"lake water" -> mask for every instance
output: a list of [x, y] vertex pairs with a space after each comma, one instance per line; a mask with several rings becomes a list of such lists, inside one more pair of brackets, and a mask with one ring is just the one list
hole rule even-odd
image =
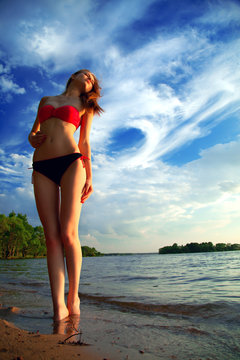
[[[108, 256], [93, 258], [84, 258], [79, 291], [81, 300], [81, 327], [84, 339], [90, 343], [104, 342], [109, 344], [114, 343], [123, 359], [140, 359], [149, 360], [162, 359], [223, 360], [240, 359], [240, 251], [228, 252], [160, 255], [156, 254]], [[1, 269], [0, 282], [0, 301], [7, 310], [0, 312], [0, 316], [27, 330], [49, 333], [53, 332], [51, 300], [46, 263], [46, 259], [0, 260]], [[13, 306], [20, 308], [18, 312], [10, 311]], [[145, 354], [139, 354], [140, 349]]]

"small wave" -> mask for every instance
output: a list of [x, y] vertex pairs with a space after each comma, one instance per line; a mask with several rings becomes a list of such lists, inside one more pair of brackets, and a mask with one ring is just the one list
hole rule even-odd
[[104, 279], [115, 279], [113, 280], [122, 282], [127, 281], [132, 281], [151, 280], [158, 280], [159, 278], [155, 276], [131, 276], [125, 275], [127, 276], [112, 275], [111, 275], [104, 276]]
[[47, 284], [43, 282], [39, 282], [33, 281], [35, 282], [29, 281], [20, 281], [18, 282], [8, 282], [8, 285], [21, 286], [36, 287], [42, 287], [46, 285]]
[[42, 282], [33, 282], [23, 281], [25, 282], [20, 282], [20, 285], [34, 287], [41, 287], [46, 285], [46, 283]]
[[158, 280], [158, 277], [154, 276], [136, 276], [134, 277], [127, 277], [123, 278], [123, 280], [128, 281], [148, 280]]
[[[200, 278], [188, 279], [187, 283], [196, 282], [202, 281], [206, 281], [213, 280], [212, 277], [198, 277]], [[214, 280], [215, 282], [215, 279]]]
[[115, 298], [103, 296], [99, 296], [81, 293], [80, 294], [81, 299], [85, 299], [93, 303], [98, 304], [104, 304], [111, 305], [120, 309], [127, 311], [131, 311], [149, 313], [153, 313], [168, 316], [173, 315], [190, 316], [195, 316], [205, 318], [210, 318], [219, 317], [224, 318], [228, 317], [228, 314], [240, 310], [232, 307], [237, 306], [229, 303], [216, 303], [194, 304], [185, 304], [181, 303], [177, 304], [154, 304], [144, 303], [133, 301], [124, 301]]

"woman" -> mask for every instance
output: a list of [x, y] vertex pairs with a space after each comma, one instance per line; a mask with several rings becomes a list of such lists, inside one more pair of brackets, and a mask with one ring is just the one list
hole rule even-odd
[[[78, 294], [82, 257], [81, 248], [78, 236], [78, 226], [82, 204], [86, 201], [93, 191], [92, 186], [91, 153], [89, 138], [91, 125], [94, 114], [100, 114], [102, 110], [98, 103], [101, 89], [95, 76], [89, 70], [80, 70], [72, 75], [67, 83], [66, 89], [62, 95], [52, 96], [42, 98], [39, 105], [38, 113], [29, 137], [30, 144], [36, 149], [33, 158], [33, 181], [36, 204], [40, 219], [43, 225], [46, 241], [48, 270], [52, 296], [54, 315], [54, 320], [61, 320], [70, 315], [80, 315], [80, 300]], [[69, 290], [66, 306], [64, 297], [65, 279], [64, 250], [66, 257], [66, 261], [69, 283]], [[75, 141], [73, 134], [81, 125], [78, 146]]]

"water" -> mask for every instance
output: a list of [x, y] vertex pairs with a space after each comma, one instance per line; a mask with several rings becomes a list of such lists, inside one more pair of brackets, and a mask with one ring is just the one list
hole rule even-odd
[[[160, 255], [156, 254], [119, 256], [107, 256], [95, 258], [84, 258], [80, 285], [81, 309], [81, 328], [88, 343], [95, 343], [103, 342], [116, 345], [123, 359], [143, 359], [159, 359], [210, 359], [223, 360], [240, 359], [240, 251], [231, 252]], [[53, 332], [51, 316], [51, 300], [46, 263], [46, 259], [22, 260], [0, 261], [1, 268], [0, 283], [1, 295], [0, 300], [5, 308], [15, 306], [19, 307], [20, 311], [15, 313], [11, 309], [0, 312], [0, 316], [14, 322], [17, 326], [33, 331], [39, 330], [44, 333]], [[139, 353], [139, 349], [144, 351], [144, 355]]]

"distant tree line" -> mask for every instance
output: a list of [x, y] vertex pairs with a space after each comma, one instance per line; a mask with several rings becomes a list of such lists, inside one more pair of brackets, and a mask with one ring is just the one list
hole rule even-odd
[[102, 254], [95, 249], [94, 247], [92, 248], [91, 248], [87, 246], [82, 246], [82, 256], [84, 257], [88, 257], [103, 256], [103, 254]]
[[[47, 253], [45, 241], [44, 232], [42, 226], [38, 226], [34, 227], [29, 224], [26, 216], [19, 213], [17, 214], [13, 211], [7, 216], [3, 215], [5, 214], [0, 214], [0, 258], [4, 259], [15, 258], [24, 258], [41, 257], [45, 257]], [[82, 249], [83, 256], [98, 256], [103, 255], [95, 249], [87, 246], [83, 246]]]
[[240, 250], [240, 244], [231, 244], [219, 243], [215, 245], [214, 246], [212, 242], [206, 242], [200, 243], [192, 242], [185, 245], [180, 246], [176, 243], [175, 243], [171, 246], [166, 246], [162, 248], [159, 249], [159, 254], [168, 254], [187, 253], [208, 252], [223, 251], [231, 251]]

